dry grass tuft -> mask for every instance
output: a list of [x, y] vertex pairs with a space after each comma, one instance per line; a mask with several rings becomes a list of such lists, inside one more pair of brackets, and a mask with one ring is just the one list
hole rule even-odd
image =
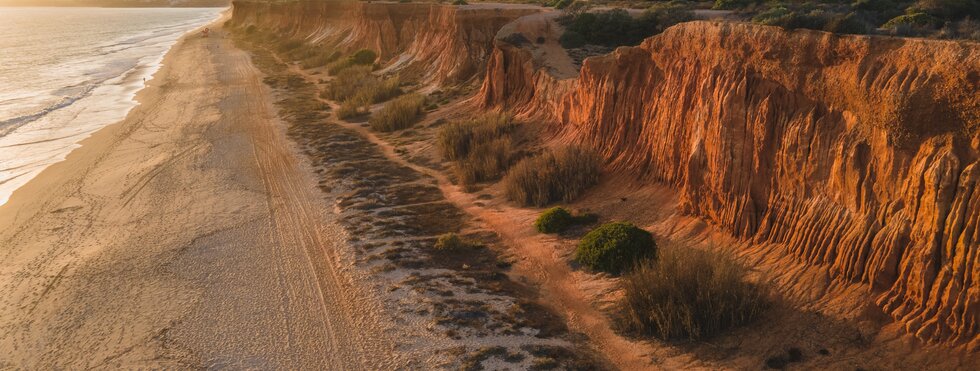
[[454, 171], [462, 185], [498, 179], [510, 165], [515, 150], [515, 146], [511, 137], [515, 127], [508, 115], [491, 113], [470, 121], [450, 123], [442, 128], [438, 135], [437, 144], [445, 157], [449, 160], [454, 161]]
[[379, 111], [373, 115], [370, 120], [370, 125], [372, 129], [376, 131], [387, 132], [404, 129], [410, 127], [420, 119], [423, 113], [423, 108], [426, 100], [424, 96], [414, 93], [401, 96], [389, 102]]
[[505, 192], [508, 198], [524, 206], [543, 206], [556, 201], [570, 202], [590, 187], [598, 183], [601, 167], [601, 158], [594, 152], [584, 147], [570, 146], [553, 151], [549, 151], [538, 156], [524, 159], [513, 166], [504, 179]]
[[758, 318], [768, 306], [763, 288], [744, 279], [745, 270], [731, 261], [710, 253], [696, 249], [675, 247], [660, 249], [657, 259], [641, 263], [623, 278], [625, 295], [620, 305], [617, 322], [622, 329], [635, 335], [652, 336], [665, 340], [680, 339], [696, 340], [710, 337], [730, 328], [746, 324]]
[[368, 114], [368, 108], [370, 103], [358, 97], [354, 97], [346, 99], [342, 102], [335, 112], [338, 119], [350, 119]]
[[333, 80], [328, 84], [327, 89], [324, 93], [326, 98], [337, 101], [342, 101], [352, 97], [361, 89], [366, 86], [371, 84], [376, 83], [377, 78], [371, 74], [371, 67], [367, 66], [357, 66], [348, 68], [337, 74]]

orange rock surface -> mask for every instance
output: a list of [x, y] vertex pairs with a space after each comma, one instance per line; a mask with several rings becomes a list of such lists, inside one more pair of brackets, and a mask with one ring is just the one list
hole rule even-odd
[[312, 43], [319, 43], [346, 52], [362, 48], [368, 48], [380, 53], [382, 61], [401, 70], [417, 70], [430, 82], [438, 84], [453, 84], [481, 77], [497, 31], [506, 24], [522, 16], [540, 11], [537, 7], [502, 4], [498, 6], [457, 6], [429, 3], [374, 3], [343, 1], [303, 1], [282, 3], [235, 1], [232, 23], [241, 26], [255, 25], [262, 29], [276, 32], [283, 36]]

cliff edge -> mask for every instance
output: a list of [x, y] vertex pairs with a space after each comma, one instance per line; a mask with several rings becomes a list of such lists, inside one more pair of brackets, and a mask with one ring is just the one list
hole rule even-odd
[[232, 23], [238, 27], [254, 25], [262, 29], [275, 32], [281, 36], [348, 52], [365, 47], [380, 53], [380, 62], [390, 68], [418, 73], [428, 82], [442, 85], [459, 83], [482, 77], [495, 35], [502, 26], [522, 16], [541, 11], [541, 7], [517, 4], [471, 5], [459, 6], [431, 3], [403, 3], [336, 1], [303, 1], [283, 2], [235, 1]]

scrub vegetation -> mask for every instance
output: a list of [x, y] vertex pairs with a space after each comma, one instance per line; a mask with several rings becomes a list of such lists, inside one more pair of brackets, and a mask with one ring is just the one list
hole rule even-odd
[[588, 189], [598, 183], [601, 169], [601, 159], [598, 154], [591, 150], [580, 146], [569, 146], [553, 150], [549, 150], [537, 156], [526, 158], [516, 163], [504, 178], [505, 193], [510, 200], [524, 206], [544, 206], [554, 202], [571, 202]]
[[472, 120], [450, 123], [441, 128], [437, 136], [437, 144], [444, 157], [448, 160], [453, 161], [453, 171], [460, 183], [467, 185], [499, 179], [510, 166], [516, 151], [513, 136], [516, 126], [506, 114], [496, 113], [489, 113]]
[[618, 326], [626, 332], [634, 335], [655, 337], [664, 340], [695, 340], [708, 338], [730, 328], [747, 324], [759, 318], [769, 305], [762, 286], [746, 281], [744, 269], [731, 261], [705, 251], [681, 247], [659, 249], [657, 259], [640, 262], [634, 270], [624, 276], [622, 282], [624, 293], [616, 318]]

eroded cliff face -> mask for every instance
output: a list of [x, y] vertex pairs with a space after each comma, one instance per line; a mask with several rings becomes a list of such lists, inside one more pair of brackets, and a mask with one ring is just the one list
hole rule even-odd
[[495, 35], [501, 27], [519, 17], [540, 11], [538, 7], [502, 4], [497, 6], [483, 5], [457, 6], [429, 3], [372, 3], [348, 1], [300, 1], [280, 3], [235, 1], [232, 22], [240, 26], [255, 25], [260, 28], [280, 33], [284, 37], [303, 40], [348, 52], [362, 48], [369, 48], [379, 53], [383, 64], [391, 68], [416, 72], [429, 81], [440, 85], [458, 83], [482, 77]]
[[621, 48], [609, 55], [586, 60], [577, 79], [557, 80], [538, 68], [527, 49], [497, 40], [479, 100], [488, 108], [502, 107], [526, 114], [546, 113], [555, 124], [552, 131], [564, 140], [588, 144], [604, 155], [612, 169], [672, 185], [682, 194], [684, 209], [724, 228], [739, 237], [761, 243], [774, 243], [808, 264], [824, 266], [835, 277], [869, 284], [876, 303], [921, 339], [965, 343], [977, 350], [980, 325], [980, 163], [980, 45], [945, 41], [845, 36], [806, 31], [787, 32], [777, 28], [742, 24], [695, 22], [676, 26], [636, 47]]

